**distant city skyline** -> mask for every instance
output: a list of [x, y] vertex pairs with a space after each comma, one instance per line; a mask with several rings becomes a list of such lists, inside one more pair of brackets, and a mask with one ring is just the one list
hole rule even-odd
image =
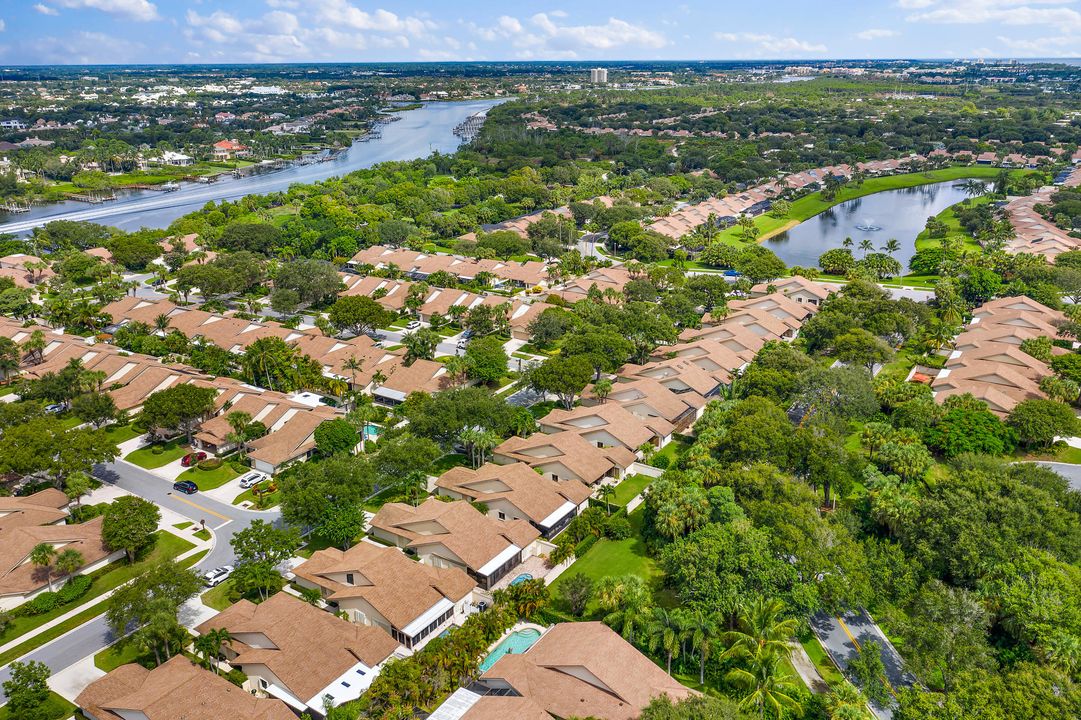
[[1075, 0], [840, 0], [828, 3], [782, 0], [762, 4], [690, 0], [675, 4], [639, 1], [566, 5], [554, 2], [469, 0], [452, 3], [409, 0], [89, 0], [9, 0], [0, 7], [0, 64], [26, 64], [550, 60], [716, 60], [866, 58], [1081, 58], [1081, 2]]

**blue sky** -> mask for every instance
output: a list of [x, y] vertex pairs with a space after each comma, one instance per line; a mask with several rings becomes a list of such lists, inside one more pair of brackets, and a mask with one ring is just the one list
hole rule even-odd
[[592, 2], [461, 0], [5, 0], [0, 3], [0, 61], [5, 64], [465, 60], [566, 59], [774, 59], [920, 57], [1081, 57], [1081, 0], [717, 0]]

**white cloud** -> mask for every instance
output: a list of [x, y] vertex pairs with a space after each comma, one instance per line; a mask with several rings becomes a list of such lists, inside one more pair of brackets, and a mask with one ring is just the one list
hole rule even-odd
[[792, 37], [780, 37], [768, 34], [745, 32], [739, 33], [716, 33], [715, 38], [724, 42], [735, 43], [749, 48], [748, 56], [767, 58], [776, 58], [811, 55], [820, 55], [828, 51], [824, 44], [802, 40]]
[[907, 21], [946, 24], [974, 24], [995, 23], [1020, 26], [1037, 25], [1050, 25], [1058, 27], [1081, 27], [1081, 13], [1063, 5], [1072, 4], [1073, 0], [909, 0], [902, 0], [901, 6], [918, 11], [907, 16]]
[[373, 13], [361, 10], [346, 0], [314, 0], [307, 3], [306, 10], [323, 25], [348, 28], [356, 30], [389, 33], [403, 33], [414, 36], [419, 36], [436, 27], [435, 23], [419, 17], [401, 17], [394, 13], [384, 9], [376, 9]]
[[0, 19], [0, 32], [2, 32], [6, 30], [6, 25], [5, 21], [1, 18]]
[[48, 6], [41, 3], [36, 3], [38, 4], [33, 5], [33, 9], [39, 13], [44, 15], [53, 16], [59, 15], [59, 12], [54, 8]]
[[156, 5], [148, 0], [49, 0], [52, 4], [71, 9], [96, 9], [111, 14], [138, 21], [147, 21], [159, 19]]
[[556, 59], [570, 59], [595, 56], [624, 48], [639, 48], [656, 49], [668, 45], [668, 38], [663, 34], [612, 16], [604, 24], [590, 25], [577, 25], [561, 21], [568, 15], [561, 11], [536, 14], [524, 21], [508, 15], [500, 16], [492, 26], [479, 26], [475, 23], [460, 21], [471, 35], [488, 43], [499, 43], [494, 50], [500, 56], [506, 56], [508, 47], [512, 48], [515, 56], [521, 59], [541, 58]]
[[[1081, 53], [1081, 36], [1071, 35], [1063, 35], [1025, 39], [998, 35], [997, 40], [1016, 54], [1032, 57], [1078, 57]], [[986, 52], [986, 56], [993, 55], [996, 53]]]
[[858, 39], [867, 41], [886, 38], [890, 37], [894, 37], [900, 34], [898, 31], [886, 29], [872, 28], [856, 33]]

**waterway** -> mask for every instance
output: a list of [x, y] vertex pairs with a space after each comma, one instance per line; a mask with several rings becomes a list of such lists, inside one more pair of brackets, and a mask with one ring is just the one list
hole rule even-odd
[[0, 233], [23, 233], [56, 219], [91, 221], [131, 231], [142, 227], [163, 228], [179, 217], [196, 210], [211, 201], [231, 200], [251, 194], [267, 194], [287, 190], [293, 183], [312, 183], [389, 161], [400, 161], [426, 157], [434, 152], [453, 153], [462, 142], [453, 132], [453, 128], [473, 113], [491, 108], [503, 100], [474, 100], [423, 104], [419, 109], [400, 112], [400, 120], [380, 126], [381, 136], [357, 143], [330, 161], [304, 165], [294, 164], [283, 169], [237, 178], [225, 176], [213, 183], [183, 183], [180, 190], [168, 192], [142, 190], [122, 193], [118, 200], [96, 205], [73, 201], [36, 206], [29, 212], [13, 215], [0, 212]]
[[965, 180], [956, 180], [907, 188], [884, 191], [843, 202], [784, 232], [764, 241], [765, 246], [772, 250], [789, 266], [817, 266], [819, 256], [829, 249], [841, 247], [846, 236], [854, 240], [853, 253], [858, 260], [864, 254], [858, 248], [862, 240], [869, 239], [878, 252], [889, 238], [899, 240], [900, 250], [892, 255], [906, 268], [915, 250], [915, 239], [925, 227], [928, 218], [965, 199], [968, 195], [961, 186]]

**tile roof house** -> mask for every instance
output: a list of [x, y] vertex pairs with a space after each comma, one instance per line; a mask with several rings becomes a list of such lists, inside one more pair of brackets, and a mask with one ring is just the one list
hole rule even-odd
[[541, 431], [548, 434], [563, 432], [576, 432], [590, 442], [600, 447], [609, 447], [620, 444], [632, 451], [636, 451], [646, 442], [658, 448], [669, 442], [675, 426], [661, 418], [640, 418], [618, 404], [605, 402], [600, 404], [578, 406], [569, 411], [556, 407], [538, 422]]
[[369, 522], [370, 532], [373, 536], [416, 553], [421, 561], [436, 567], [462, 569], [486, 591], [526, 558], [545, 552], [551, 546], [539, 541], [540, 532], [525, 520], [501, 521], [484, 515], [466, 501], [446, 502], [433, 497], [415, 507], [400, 503], [389, 503], [383, 506]]
[[[617, 404], [641, 419], [660, 418], [673, 425], [676, 431], [680, 432], [690, 427], [701, 415], [707, 403], [706, 399], [694, 392], [675, 392], [654, 378], [640, 377], [627, 380], [623, 378], [615, 384], [604, 402]], [[582, 399], [585, 404], [600, 404], [600, 400], [589, 390]]]
[[412, 559], [399, 550], [368, 542], [361, 542], [344, 551], [331, 547], [314, 553], [310, 559], [293, 569], [296, 581], [300, 586], [318, 588], [327, 602], [346, 614], [351, 621], [380, 628], [408, 649], [417, 649], [455, 618], [462, 622], [473, 601], [474, 580], [462, 570], [454, 567], [438, 567]]
[[223, 649], [227, 663], [248, 675], [245, 689], [278, 698], [299, 713], [307, 712], [321, 715], [325, 713], [324, 699], [329, 695], [335, 706], [359, 698], [379, 673], [382, 666], [398, 649], [399, 643], [379, 627], [354, 624], [283, 592], [258, 605], [243, 599], [197, 627], [199, 634], [223, 628], [229, 631], [232, 640]]
[[84, 523], [75, 524], [18, 525], [0, 530], [0, 610], [9, 610], [25, 602], [48, 588], [48, 577], [44, 569], [31, 563], [30, 555], [34, 547], [43, 543], [51, 545], [59, 552], [70, 549], [76, 550], [82, 555], [83, 565], [76, 574], [85, 574], [94, 571], [123, 556], [123, 551], [112, 551], [102, 539], [103, 517], [98, 517]]
[[539, 530], [544, 537], [550, 539], [560, 532], [575, 517], [588, 506], [591, 489], [577, 480], [554, 480], [541, 475], [524, 463], [514, 463], [506, 465], [487, 463], [475, 470], [464, 467], [451, 468], [436, 480], [436, 493], [443, 496], [483, 503], [488, 507], [488, 515], [503, 520], [526, 520]]
[[274, 699], [259, 699], [221, 677], [194, 664], [184, 656], [178, 654], [152, 671], [135, 664], [123, 665], [91, 683], [78, 695], [75, 702], [89, 720], [222, 720], [296, 720], [296, 715], [281, 701]]
[[604, 440], [592, 442], [584, 437], [582, 432], [563, 431], [552, 434], [536, 433], [527, 438], [515, 436], [507, 439], [493, 450], [492, 459], [498, 464], [523, 463], [540, 471], [543, 475], [557, 481], [576, 480], [591, 487], [605, 478], [622, 478], [628, 469], [638, 458], [636, 452], [620, 444], [606, 445], [598, 448], [598, 442], [608, 442]]
[[548, 718], [593, 717], [608, 720], [634, 720], [655, 697], [666, 696], [676, 701], [698, 694], [674, 679], [615, 632], [599, 621], [555, 624], [524, 652], [507, 654], [481, 675], [476, 684], [452, 696], [457, 705], [456, 712], [441, 715], [438, 709], [431, 720], [456, 717], [462, 720], [493, 720], [497, 718]]
[[27, 496], [0, 496], [0, 533], [19, 527], [38, 526], [62, 523], [68, 516], [67, 508], [70, 501], [63, 492], [55, 488], [48, 488]]
[[761, 283], [752, 287], [751, 291], [752, 295], [759, 296], [770, 294], [768, 288], [773, 287], [777, 291], [797, 302], [818, 306], [832, 293], [831, 288], [798, 275], [794, 275], [789, 277], [778, 279], [768, 283]]

